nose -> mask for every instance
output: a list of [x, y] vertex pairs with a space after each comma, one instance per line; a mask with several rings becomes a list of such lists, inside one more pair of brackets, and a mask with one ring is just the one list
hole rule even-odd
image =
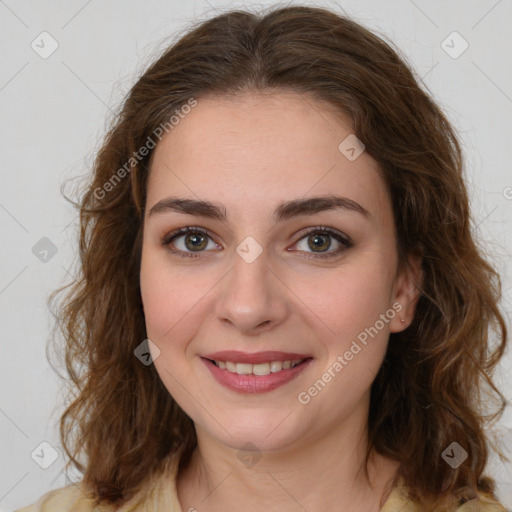
[[270, 268], [267, 254], [263, 251], [255, 260], [250, 263], [236, 253], [233, 259], [233, 266], [220, 285], [216, 308], [216, 316], [220, 321], [228, 324], [241, 333], [248, 335], [255, 335], [273, 328], [285, 321], [288, 314], [290, 302], [287, 297], [287, 287], [283, 284], [283, 280], [274, 269]]

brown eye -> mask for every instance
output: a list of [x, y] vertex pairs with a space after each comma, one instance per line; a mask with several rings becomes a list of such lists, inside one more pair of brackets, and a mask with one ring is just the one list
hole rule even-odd
[[[185, 257], [199, 257], [201, 253], [205, 251], [211, 238], [207, 231], [202, 228], [192, 227], [185, 227], [174, 231], [165, 237], [162, 241], [162, 245], [166, 246], [172, 253]], [[212, 241], [213, 246], [217, 245]]]
[[308, 245], [314, 252], [318, 249], [321, 253], [328, 249], [331, 245], [330, 235], [321, 233], [315, 233], [308, 236]]
[[[191, 233], [193, 234], [188, 234], [184, 235], [184, 242], [186, 247], [192, 251], [196, 250], [200, 250], [204, 249], [207, 245], [207, 237], [202, 234], [197, 234]], [[179, 238], [181, 237], [176, 237]]]
[[[327, 258], [337, 256], [346, 249], [352, 247], [353, 243], [350, 238], [342, 233], [326, 227], [320, 227], [306, 233], [296, 244], [299, 249], [310, 254], [306, 256], [308, 259], [323, 258]], [[332, 238], [336, 241], [338, 248], [332, 251], [329, 251], [332, 245]], [[301, 248], [299, 245], [303, 240], [306, 240], [306, 247]]]

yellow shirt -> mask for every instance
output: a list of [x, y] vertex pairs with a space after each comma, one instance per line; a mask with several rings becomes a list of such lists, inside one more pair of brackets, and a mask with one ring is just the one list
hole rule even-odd
[[[176, 480], [179, 458], [178, 456], [169, 457], [162, 473], [154, 475], [144, 488], [125, 504], [118, 508], [113, 505], [104, 504], [95, 508], [94, 501], [86, 496], [82, 489], [80, 482], [63, 487], [46, 493], [34, 504], [14, 511], [15, 512], [151, 512], [183, 512], [179, 502], [176, 487]], [[402, 485], [398, 485], [392, 491], [380, 512], [421, 512], [421, 506], [407, 499], [405, 489]], [[454, 512], [508, 512], [505, 508], [495, 501], [481, 495], [481, 501], [469, 501], [455, 509]]]

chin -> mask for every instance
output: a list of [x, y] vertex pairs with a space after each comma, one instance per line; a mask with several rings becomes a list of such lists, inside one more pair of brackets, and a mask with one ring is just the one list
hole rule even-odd
[[260, 409], [252, 411], [242, 410], [225, 416], [225, 422], [219, 418], [219, 422], [224, 428], [220, 427], [217, 423], [213, 424], [209, 422], [207, 429], [212, 436], [222, 443], [236, 450], [246, 450], [250, 446], [257, 451], [278, 451], [287, 447], [300, 439], [299, 425], [296, 425], [289, 412], [275, 410], [264, 412]]

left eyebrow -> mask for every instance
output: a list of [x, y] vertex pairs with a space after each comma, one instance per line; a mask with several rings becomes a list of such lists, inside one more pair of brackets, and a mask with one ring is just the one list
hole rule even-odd
[[[305, 215], [314, 215], [321, 212], [331, 210], [345, 210], [357, 212], [367, 218], [372, 217], [368, 210], [354, 200], [345, 197], [330, 195], [303, 199], [297, 199], [284, 202], [278, 205], [274, 212], [273, 217], [276, 223], [295, 217]], [[149, 217], [158, 214], [169, 212], [175, 212], [225, 221], [227, 220], [227, 215], [225, 207], [220, 204], [208, 201], [185, 198], [172, 197], [168, 197], [156, 203], [149, 211]]]

